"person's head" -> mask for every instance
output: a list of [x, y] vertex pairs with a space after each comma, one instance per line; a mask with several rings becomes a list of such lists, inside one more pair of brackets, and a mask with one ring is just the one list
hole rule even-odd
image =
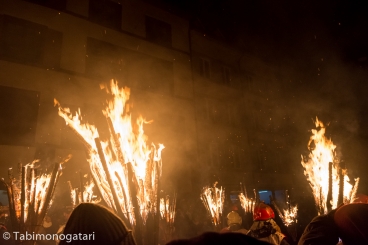
[[368, 244], [368, 203], [354, 203], [350, 204], [344, 205], [335, 211], [334, 218], [335, 223], [338, 228], [339, 235], [342, 240], [344, 245], [364, 245]]
[[[59, 245], [98, 245], [102, 244], [107, 245], [134, 245], [136, 244], [131, 232], [126, 226], [122, 220], [108, 209], [98, 204], [86, 203], [81, 203], [72, 212], [67, 222], [63, 233], [66, 239], [60, 241]], [[89, 239], [85, 240], [75, 240], [67, 239], [67, 236], [71, 237], [74, 234], [80, 234], [89, 236]]]
[[242, 219], [238, 213], [234, 211], [230, 211], [232, 212], [228, 213], [227, 218], [227, 222], [228, 226], [236, 224], [241, 225], [242, 223]]
[[274, 212], [270, 206], [262, 202], [260, 202], [255, 206], [253, 214], [253, 220], [256, 221], [264, 221], [275, 218], [275, 216]]
[[50, 216], [48, 215], [46, 215], [44, 219], [43, 224], [42, 224], [44, 228], [48, 228], [52, 226], [52, 221]]

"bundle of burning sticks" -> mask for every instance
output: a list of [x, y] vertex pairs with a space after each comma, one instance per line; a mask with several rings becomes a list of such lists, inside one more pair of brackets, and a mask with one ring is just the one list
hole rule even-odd
[[222, 187], [218, 188], [216, 187], [217, 183], [216, 181], [213, 187], [204, 187], [201, 194], [201, 199], [210, 216], [212, 220], [212, 222], [215, 228], [216, 229], [220, 228], [223, 209], [224, 205], [225, 195], [225, 191]]
[[[51, 173], [39, 173], [36, 166], [37, 160], [25, 165], [19, 164], [19, 178], [15, 177], [12, 169], [8, 170], [9, 181], [7, 182], [3, 179], [1, 179], [2, 183], [6, 186], [9, 204], [9, 214], [13, 232], [18, 232], [22, 234], [26, 232], [31, 233], [29, 234], [37, 233], [51, 204], [56, 185], [61, 174], [62, 164], [69, 160], [71, 156], [68, 156], [63, 162], [55, 164]], [[29, 241], [30, 245], [34, 243], [34, 241]]]
[[173, 238], [173, 234], [175, 230], [174, 224], [175, 220], [176, 210], [176, 205], [177, 193], [175, 192], [171, 198], [168, 194], [164, 198], [160, 198], [160, 208], [161, 220], [164, 224], [162, 228], [164, 227], [162, 236], [164, 237], [164, 241], [169, 241]]
[[285, 226], [289, 226], [297, 223], [297, 212], [298, 210], [297, 205], [291, 205], [290, 201], [290, 197], [288, 191], [288, 190], [285, 191], [286, 197], [285, 203], [286, 205], [286, 209], [282, 209], [281, 211], [280, 207], [277, 204], [275, 200], [271, 197], [271, 202], [277, 213], [281, 219]]
[[246, 213], [253, 213], [255, 203], [256, 195], [254, 199], [250, 198], [248, 198], [247, 192], [245, 186], [241, 183], [240, 182], [241, 191], [239, 195], [238, 196], [240, 203], [242, 207]]
[[343, 203], [350, 203], [355, 197], [359, 182], [359, 178], [355, 179], [354, 185], [351, 184], [348, 176], [347, 175], [347, 171], [342, 165], [342, 163], [336, 155], [335, 149], [336, 147], [331, 140], [325, 137], [325, 133], [326, 129], [323, 123], [316, 118], [315, 125], [317, 129], [312, 129], [312, 135], [308, 143], [309, 155], [302, 158], [301, 164], [304, 168], [304, 172], [309, 182], [312, 189], [318, 214], [325, 214]]
[[148, 123], [141, 116], [133, 124], [128, 102], [130, 94], [129, 88], [119, 88], [117, 82], [112, 80], [109, 86], [101, 86], [107, 93], [112, 95], [112, 99], [107, 101], [107, 106], [102, 112], [106, 118], [106, 124], [110, 134], [107, 140], [100, 140], [98, 129], [93, 125], [86, 123], [82, 123], [81, 113], [77, 112], [73, 115], [68, 108], [63, 108], [55, 99], [55, 105], [57, 105], [59, 110], [59, 115], [64, 119], [67, 124], [79, 137], [87, 148], [88, 154], [88, 160], [94, 183], [98, 188], [99, 193], [108, 206], [128, 223], [135, 227], [136, 238], [142, 237], [139, 231], [148, 218], [148, 214], [152, 213], [159, 217], [159, 207], [160, 201], [158, 197], [159, 180], [162, 167], [161, 152], [164, 147], [161, 143], [157, 149], [154, 144], [146, 145], [147, 137], [144, 133], [143, 124]]
[[93, 189], [95, 186], [94, 182], [90, 180], [85, 183], [84, 182], [82, 176], [80, 172], [80, 184], [78, 189], [78, 187], [74, 188], [73, 187], [70, 181], [68, 181], [68, 183], [70, 190], [71, 198], [73, 206], [74, 207], [81, 203], [98, 203], [102, 200], [94, 196]]
[[172, 198], [168, 195], [167, 194], [165, 198], [160, 198], [160, 211], [161, 217], [165, 222], [171, 226], [175, 225], [174, 224], [176, 211], [176, 201], [177, 195], [175, 192]]

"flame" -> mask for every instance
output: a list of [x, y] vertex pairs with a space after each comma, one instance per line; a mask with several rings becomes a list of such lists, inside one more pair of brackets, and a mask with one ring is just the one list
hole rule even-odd
[[176, 196], [177, 198], [176, 192], [171, 200], [170, 198], [171, 197], [167, 195], [165, 198], [161, 198], [160, 201], [160, 210], [161, 218], [166, 221], [167, 224], [173, 225], [175, 220], [176, 208]]
[[290, 209], [284, 209], [283, 219], [282, 219], [285, 225], [288, 226], [292, 224], [297, 222], [297, 213], [298, 209], [296, 204], [295, 206], [291, 206]]
[[[140, 116], [133, 125], [132, 120], [129, 110], [129, 106], [128, 102], [130, 94], [130, 88], [119, 88], [117, 82], [111, 79], [110, 86], [101, 86], [106, 92], [112, 96], [112, 100], [107, 101], [107, 107], [102, 111], [107, 120], [110, 133], [109, 139], [101, 142], [102, 151], [99, 152], [98, 146], [95, 139], [99, 137], [98, 129], [93, 125], [86, 123], [82, 123], [81, 113], [79, 109], [73, 116], [68, 108], [62, 108], [56, 98], [54, 101], [59, 109], [59, 114], [74, 131], [80, 136], [88, 150], [89, 154], [88, 160], [93, 177], [99, 189], [101, 194], [107, 205], [118, 213], [122, 213], [133, 225], [136, 218], [134, 214], [133, 198], [138, 200], [139, 211], [145, 223], [149, 212], [156, 212], [157, 193], [158, 177], [161, 176], [162, 163], [161, 158], [161, 152], [164, 146], [160, 143], [157, 150], [155, 144], [146, 145], [147, 137], [144, 133], [143, 126], [147, 122]], [[130, 165], [134, 173], [133, 181], [128, 178]], [[136, 189], [136, 197], [133, 197], [132, 187]], [[103, 159], [107, 162], [105, 167]]]
[[80, 203], [99, 203], [101, 199], [97, 199], [95, 195], [93, 193], [93, 189], [95, 186], [94, 182], [92, 181], [87, 182], [84, 186], [83, 188], [83, 192], [77, 188], [73, 188], [70, 181], [68, 181], [68, 186], [69, 184], [71, 198], [73, 206], [74, 207], [78, 205]]
[[[333, 210], [338, 206], [338, 202], [340, 183], [340, 175], [339, 173], [341, 169], [338, 158], [336, 156], [335, 150], [336, 146], [332, 141], [332, 140], [325, 137], [325, 133], [326, 129], [323, 123], [316, 118], [315, 125], [317, 129], [312, 129], [312, 135], [308, 143], [308, 147], [310, 151], [307, 159], [302, 159], [301, 163], [304, 168], [304, 173], [311, 186], [315, 201], [319, 214], [326, 214], [328, 211], [329, 204]], [[349, 202], [353, 187], [349, 182], [349, 178], [346, 170], [342, 170], [343, 182], [343, 203]], [[331, 182], [333, 186], [329, 186], [329, 176], [332, 176]], [[328, 198], [329, 190], [332, 191], [330, 199]], [[331, 163], [331, 173], [329, 169]]]
[[255, 205], [255, 201], [252, 199], [248, 198], [242, 193], [241, 192], [238, 196], [242, 207], [245, 211], [245, 212], [249, 213], [253, 213], [254, 205]]
[[[54, 188], [54, 186], [50, 186], [52, 175], [51, 173], [43, 173], [39, 175], [36, 174], [36, 168], [35, 164], [40, 160], [34, 160], [33, 162], [25, 165], [22, 168], [21, 163], [19, 168], [20, 174], [20, 179], [18, 180], [12, 177], [13, 186], [12, 186], [14, 195], [13, 196], [13, 200], [15, 204], [15, 212], [17, 217], [23, 224], [27, 222], [29, 215], [35, 216], [40, 215], [43, 210], [51, 205], [52, 199], [46, 204], [46, 198], [49, 188]], [[23, 204], [23, 213], [21, 207]], [[24, 183], [23, 189], [22, 187], [22, 183]], [[22, 200], [22, 196], [24, 196], [24, 200]]]
[[210, 215], [212, 219], [215, 226], [217, 226], [221, 224], [221, 218], [224, 205], [225, 193], [224, 189], [222, 187], [218, 188], [216, 187], [217, 183], [218, 182], [216, 182], [213, 187], [204, 187], [202, 191], [201, 198], [201, 199]]

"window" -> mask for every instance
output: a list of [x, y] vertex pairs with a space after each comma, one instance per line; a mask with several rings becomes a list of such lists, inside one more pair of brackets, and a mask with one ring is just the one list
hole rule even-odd
[[210, 77], [210, 64], [209, 60], [201, 58], [200, 69], [200, 75], [204, 77], [209, 79]]
[[114, 78], [128, 86], [135, 88], [157, 92], [159, 93], [172, 94], [174, 88], [173, 63], [169, 61], [158, 59], [148, 55], [126, 49], [106, 42], [91, 38], [87, 38], [87, 53], [88, 57], [86, 61], [86, 72], [89, 76], [104, 79], [109, 79]]
[[164, 46], [168, 46], [171, 47], [172, 43], [172, 36], [171, 25], [165, 22], [146, 16], [145, 20], [146, 26], [146, 39], [150, 41]]
[[222, 69], [223, 83], [226, 85], [230, 85], [231, 83], [232, 78], [231, 73], [231, 69], [228, 67], [223, 67]]
[[91, 38], [87, 38], [87, 49], [86, 68], [86, 72], [89, 76], [102, 79], [108, 79], [108, 80], [113, 78], [119, 80], [117, 81], [125, 80], [127, 71], [128, 69], [127, 65], [127, 61], [124, 57], [122, 48], [106, 42]]
[[0, 59], [27, 64], [38, 65], [49, 67], [59, 67], [61, 52], [62, 33], [49, 29], [45, 26], [6, 15], [2, 15], [0, 18]]
[[119, 4], [110, 0], [90, 0], [89, 3], [89, 20], [112, 29], [121, 30], [122, 14], [122, 6]]
[[270, 196], [272, 196], [272, 191], [268, 190], [260, 190], [259, 192], [258, 190], [259, 200], [265, 202], [267, 204], [271, 204]]
[[0, 113], [2, 116], [0, 119], [0, 144], [7, 145], [18, 145], [29, 146], [35, 144], [35, 138], [38, 114], [39, 102], [39, 92], [14, 88], [8, 87], [0, 86]]

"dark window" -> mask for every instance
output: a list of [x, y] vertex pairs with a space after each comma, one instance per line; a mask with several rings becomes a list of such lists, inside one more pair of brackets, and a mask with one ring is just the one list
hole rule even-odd
[[210, 62], [206, 59], [201, 59], [200, 68], [200, 75], [206, 78], [210, 78]]
[[45, 6], [51, 8], [59, 10], [65, 10], [66, 8], [66, 1], [68, 0], [27, 0], [25, 1], [29, 2]]
[[121, 30], [122, 14], [122, 6], [119, 4], [110, 0], [90, 0], [89, 3], [89, 18], [91, 21], [107, 27], [112, 29]]
[[39, 92], [0, 86], [0, 114], [2, 115], [0, 121], [0, 144], [5, 145], [33, 145], [35, 141], [36, 128], [38, 115], [39, 101]]
[[126, 78], [126, 74], [128, 70], [127, 61], [124, 57], [122, 48], [106, 42], [91, 38], [87, 38], [87, 51], [86, 68], [86, 72], [89, 76], [101, 79], [114, 79], [121, 80]]
[[23, 63], [27, 64], [38, 65], [49, 67], [58, 67], [60, 61], [61, 49], [62, 33], [49, 29], [45, 26], [10, 16], [2, 15], [0, 18], [0, 59]]
[[167, 46], [171, 46], [172, 44], [172, 40], [171, 25], [165, 22], [146, 16], [146, 37], [148, 41], [154, 42], [161, 45]]
[[152, 91], [159, 93], [172, 94], [173, 92], [173, 66], [172, 62], [167, 61], [155, 58], [144, 54], [119, 47], [112, 44], [91, 38], [88, 38], [87, 43], [87, 56], [86, 73], [90, 76], [105, 79], [117, 79], [120, 83], [133, 88], [137, 88]]

